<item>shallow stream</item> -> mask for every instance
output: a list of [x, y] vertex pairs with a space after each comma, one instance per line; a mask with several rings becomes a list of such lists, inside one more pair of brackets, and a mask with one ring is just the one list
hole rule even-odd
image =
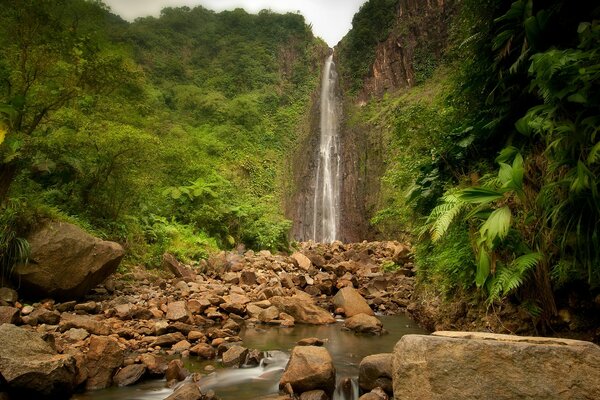
[[[290, 351], [301, 338], [315, 337], [326, 340], [325, 346], [329, 351], [334, 361], [338, 382], [346, 378], [352, 378], [352, 384], [339, 385], [333, 400], [350, 400], [358, 398], [356, 383], [358, 372], [358, 365], [365, 356], [373, 354], [391, 352], [395, 344], [403, 335], [416, 333], [420, 334], [427, 333], [406, 316], [379, 316], [389, 334], [381, 336], [358, 336], [351, 332], [342, 331], [342, 322], [324, 326], [298, 325], [292, 328], [282, 328], [259, 325], [255, 327], [243, 329], [240, 334], [245, 347], [265, 351], [267, 355], [259, 367], [237, 369], [221, 368], [218, 361], [199, 361], [195, 356], [183, 361], [191, 372], [203, 372], [206, 365], [214, 365], [218, 370], [202, 378], [199, 382], [201, 389], [205, 392], [210, 389], [214, 390], [218, 397], [223, 400], [249, 400], [266, 399], [277, 396], [279, 380], [288, 360]], [[172, 394], [172, 389], [166, 389], [164, 380], [153, 380], [125, 388], [115, 388], [75, 395], [74, 400], [161, 400]]]

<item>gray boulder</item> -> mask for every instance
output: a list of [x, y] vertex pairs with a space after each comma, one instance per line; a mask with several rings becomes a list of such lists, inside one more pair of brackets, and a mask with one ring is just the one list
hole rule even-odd
[[14, 280], [20, 282], [21, 291], [34, 298], [50, 297], [61, 300], [77, 298], [81, 297], [115, 271], [124, 255], [124, 250], [119, 244], [101, 240], [90, 235], [74, 225], [62, 222], [49, 222], [35, 231], [27, 238], [31, 247], [31, 255], [27, 264], [21, 264], [16, 267], [13, 274]]
[[0, 329], [0, 380], [6, 382], [5, 387], [18, 398], [69, 398], [73, 390], [76, 373], [75, 359], [69, 355], [57, 354], [56, 350], [38, 334], [10, 324], [1, 324]]
[[406, 335], [396, 344], [393, 355], [393, 382], [395, 399], [481, 399], [492, 398], [496, 400], [523, 399], [598, 399], [600, 394], [600, 347], [590, 342], [550, 338], [530, 337], [468, 332], [436, 332], [430, 336], [420, 335]]
[[386, 392], [391, 395], [393, 391], [392, 382], [392, 353], [386, 353], [384, 354], [378, 354], [367, 356], [360, 361], [359, 370], [359, 387], [364, 391], [370, 391], [378, 387], [382, 388]]

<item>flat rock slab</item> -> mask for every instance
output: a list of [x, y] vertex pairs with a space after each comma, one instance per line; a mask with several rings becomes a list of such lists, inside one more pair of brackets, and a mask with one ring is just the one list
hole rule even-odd
[[523, 399], [600, 399], [600, 347], [589, 342], [561, 339], [466, 332], [436, 332], [430, 336], [420, 335], [406, 335], [396, 344], [393, 355], [393, 382], [395, 399], [493, 399], [498, 400]]

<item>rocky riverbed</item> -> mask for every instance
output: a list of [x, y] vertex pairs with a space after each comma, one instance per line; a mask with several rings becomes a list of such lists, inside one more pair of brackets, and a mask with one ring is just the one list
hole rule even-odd
[[[5, 379], [0, 388], [18, 398], [24, 394], [53, 398], [70, 396], [71, 392], [130, 385], [148, 377], [165, 377], [168, 385], [174, 385], [189, 376], [180, 358], [220, 359], [223, 365], [234, 368], [260, 364], [263, 353], [245, 346], [238, 335], [242, 327], [261, 325], [289, 327], [299, 324], [329, 324], [335, 322], [335, 315], [346, 317], [344, 328], [363, 334], [385, 334], [385, 328], [374, 314], [395, 314], [403, 312], [409, 304], [414, 284], [410, 247], [397, 242], [380, 242], [345, 244], [335, 242], [329, 245], [305, 243], [292, 255], [276, 255], [269, 252], [238, 251], [217, 254], [195, 269], [183, 265], [170, 255], [164, 255], [162, 272], [154, 273], [141, 269], [125, 274], [114, 274], [79, 301], [59, 301], [49, 298], [33, 303], [24, 301], [14, 290], [2, 288], [0, 312], [0, 341], [12, 340], [10, 348], [4, 348], [0, 355], [0, 372]], [[281, 383], [282, 392], [318, 399], [331, 395], [336, 385], [331, 378], [327, 352], [318, 346], [318, 337], [300, 344], [309, 345], [293, 351], [291, 361]], [[197, 393], [197, 385], [182, 385], [170, 398], [216, 398], [218, 393]], [[312, 367], [327, 371], [311, 372]], [[308, 384], [303, 374], [311, 377]], [[190, 382], [200, 379], [196, 374]]]

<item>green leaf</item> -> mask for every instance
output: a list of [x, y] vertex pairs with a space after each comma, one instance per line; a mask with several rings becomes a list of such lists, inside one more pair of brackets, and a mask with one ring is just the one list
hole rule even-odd
[[477, 269], [475, 282], [476, 282], [477, 287], [482, 287], [487, 279], [490, 273], [490, 267], [491, 263], [490, 256], [484, 248], [480, 248], [477, 263]]
[[532, 130], [529, 124], [530, 119], [528, 115], [526, 115], [518, 120], [515, 124], [515, 128], [516, 128], [518, 132], [526, 136], [531, 136]]
[[504, 239], [507, 235], [510, 228], [512, 216], [511, 209], [507, 206], [494, 210], [482, 226], [480, 230], [481, 238], [487, 243], [489, 247], [492, 247], [493, 241], [497, 238]]
[[472, 188], [467, 188], [460, 191], [457, 195], [458, 198], [463, 201], [469, 203], [487, 203], [503, 198], [503, 194], [496, 191], [491, 190], [478, 187], [474, 187]]
[[575, 103], [584, 104], [588, 102], [588, 100], [585, 96], [580, 93], [576, 93], [571, 95], [566, 99], [569, 101]]
[[600, 142], [599, 142], [594, 145], [589, 154], [587, 160], [587, 164], [591, 166], [593, 164], [599, 161], [600, 161]]

